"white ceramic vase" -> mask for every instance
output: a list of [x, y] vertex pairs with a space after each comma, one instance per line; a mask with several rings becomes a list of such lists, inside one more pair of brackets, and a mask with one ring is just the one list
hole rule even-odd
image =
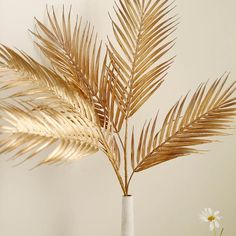
[[122, 211], [121, 228], [121, 236], [133, 236], [135, 235], [134, 230], [134, 211], [133, 200], [133, 196], [123, 196], [122, 203]]

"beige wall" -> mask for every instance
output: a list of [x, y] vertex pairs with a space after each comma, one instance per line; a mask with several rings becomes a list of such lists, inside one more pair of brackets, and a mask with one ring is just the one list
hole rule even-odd
[[[7, 236], [115, 236], [119, 236], [121, 192], [108, 161], [99, 153], [94, 156], [68, 165], [57, 167], [44, 167], [28, 172], [33, 163], [29, 163], [16, 168], [12, 168], [13, 162], [7, 162], [1, 157], [0, 164], [0, 236]], [[201, 209], [205, 207], [210, 207], [221, 210], [224, 217], [223, 223], [226, 229], [225, 236], [231, 236], [236, 235], [236, 188], [236, 159], [235, 154], [236, 136], [231, 136], [220, 139], [224, 142], [206, 146], [212, 150], [205, 155], [179, 159], [159, 166], [136, 176], [130, 192], [135, 196], [135, 214], [137, 236], [189, 236], [210, 235], [207, 226], [199, 222], [198, 215]], [[199, 83], [211, 78], [216, 78], [226, 71], [232, 71], [232, 79], [236, 79], [236, 4], [235, 0], [177, 0], [181, 24], [177, 32], [178, 41], [174, 51], [177, 55], [177, 59], [170, 72], [167, 82], [136, 116], [135, 125], [140, 126], [146, 118], [151, 118], [156, 112], [155, 108], [160, 108], [162, 116], [177, 99], [191, 88], [196, 88]], [[0, 0], [0, 42], [11, 46], [15, 46], [37, 57], [37, 53], [31, 42], [31, 37], [26, 29], [33, 28], [33, 17], [45, 18], [45, 4], [53, 4], [58, 8], [65, 2], [67, 6], [72, 2], [74, 10], [91, 21], [104, 39], [111, 29], [107, 12], [112, 9], [113, 0], [78, 0], [74, 1], [52, 0]], [[145, 118], [142, 114], [149, 114]]]

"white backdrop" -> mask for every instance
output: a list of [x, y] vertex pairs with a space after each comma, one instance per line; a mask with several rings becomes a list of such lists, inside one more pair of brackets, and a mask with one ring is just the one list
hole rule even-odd
[[[32, 171], [27, 171], [33, 164], [29, 163], [13, 169], [13, 162], [6, 162], [4, 156], [0, 159], [0, 236], [9, 236], [118, 236], [120, 227], [121, 192], [112, 170], [103, 154], [100, 153], [72, 164], [58, 167], [42, 167]], [[223, 224], [225, 228], [225, 235], [232, 236], [236, 234], [236, 206], [235, 202], [236, 196], [235, 186], [236, 182], [236, 159], [235, 154], [236, 136], [229, 136], [221, 139], [224, 143], [217, 143], [206, 146], [211, 151], [201, 156], [194, 155], [187, 158], [181, 158], [161, 165], [136, 176], [131, 188], [131, 192], [135, 197], [135, 216], [137, 236], [188, 236], [209, 235], [208, 227], [200, 222], [198, 216], [202, 208], [209, 207], [221, 210], [224, 217]], [[140, 127], [146, 118], [151, 118], [160, 107], [162, 116], [177, 99], [191, 88], [194, 90], [200, 83], [210, 78], [214, 79], [220, 76], [224, 71], [231, 71], [231, 80], [236, 79], [236, 17], [235, 13], [236, 5], [235, 0], [197, 0], [177, 0], [177, 10], [181, 18], [177, 33], [177, 44], [173, 52], [178, 56], [169, 74], [169, 78], [159, 91], [135, 117], [134, 124]], [[33, 45], [32, 38], [26, 29], [34, 29], [34, 16], [43, 21], [46, 17], [45, 10], [46, 4], [55, 6], [56, 10], [61, 9], [63, 2], [67, 8], [72, 3], [74, 12], [77, 12], [94, 25], [100, 36], [106, 40], [106, 35], [111, 33], [108, 11], [112, 12], [113, 1], [103, 0], [53, 0], [0, 0], [0, 42], [9, 46], [22, 49], [37, 58], [38, 52]], [[148, 117], [142, 115], [147, 113]]]

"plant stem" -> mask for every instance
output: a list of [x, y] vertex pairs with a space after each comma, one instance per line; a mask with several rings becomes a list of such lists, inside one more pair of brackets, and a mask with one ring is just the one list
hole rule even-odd
[[125, 123], [125, 135], [124, 150], [124, 167], [125, 183], [125, 196], [129, 195], [128, 194], [128, 173], [127, 158], [127, 149], [128, 133], [128, 118], [127, 116]]
[[115, 164], [111, 156], [111, 153], [110, 155], [109, 153], [108, 158], [111, 163], [117, 177], [121, 187], [124, 195], [128, 195], [126, 193], [126, 188], [123, 182], [123, 180], [120, 174], [118, 169], [117, 169]]
[[130, 183], [135, 172], [136, 171], [132, 171], [132, 172], [129, 178], [127, 185], [127, 193], [130, 185]]
[[122, 140], [119, 132], [115, 126], [113, 121], [113, 127], [114, 127], [119, 140], [123, 150], [124, 150], [124, 144]]
[[114, 161], [113, 154], [111, 150], [110, 149], [109, 145], [107, 143], [103, 133], [100, 127], [100, 133], [102, 140], [102, 142], [106, 150], [108, 158], [110, 162], [111, 163], [117, 177], [121, 187], [124, 195], [126, 195], [126, 188], [124, 184], [123, 180], [119, 172], [119, 168], [118, 170], [116, 163]]
[[216, 236], [217, 236], [216, 232], [216, 228], [214, 226], [213, 235]]
[[220, 234], [220, 236], [222, 236], [223, 235], [224, 229], [223, 227]]

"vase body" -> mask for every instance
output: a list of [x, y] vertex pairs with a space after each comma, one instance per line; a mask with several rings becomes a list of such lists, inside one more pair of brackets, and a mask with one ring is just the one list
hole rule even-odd
[[122, 211], [121, 228], [121, 236], [133, 236], [135, 235], [134, 228], [134, 209], [133, 200], [133, 196], [123, 196], [122, 201]]

